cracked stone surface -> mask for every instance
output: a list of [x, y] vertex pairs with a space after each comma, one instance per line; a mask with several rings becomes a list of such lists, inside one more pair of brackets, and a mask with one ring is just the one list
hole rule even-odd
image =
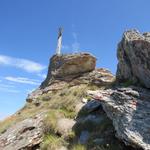
[[4, 134], [0, 135], [0, 149], [7, 150], [29, 150], [41, 143], [42, 139], [42, 121], [43, 115], [40, 114], [34, 118], [29, 118], [22, 121], [16, 124], [9, 128], [8, 129]]
[[116, 78], [120, 81], [129, 81], [135, 83], [139, 83], [145, 87], [150, 88], [150, 45], [150, 33], [143, 33], [143, 34], [136, 30], [129, 30], [124, 33], [121, 41], [118, 45], [117, 55], [118, 59], [118, 64]]
[[124, 141], [127, 145], [130, 145], [136, 148], [142, 148], [145, 150], [150, 150], [150, 90], [138, 87], [131, 87], [129, 88], [120, 88], [104, 90], [92, 91], [88, 91], [89, 96], [90, 95], [97, 100], [100, 101], [103, 107], [109, 118], [113, 121], [113, 125], [116, 131], [116, 136], [120, 139]]

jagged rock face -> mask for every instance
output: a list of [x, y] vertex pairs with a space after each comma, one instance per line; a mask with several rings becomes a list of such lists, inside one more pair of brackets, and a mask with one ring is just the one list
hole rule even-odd
[[49, 83], [52, 78], [57, 79], [69, 80], [84, 73], [89, 72], [95, 69], [96, 62], [96, 58], [93, 56], [87, 53], [76, 53], [78, 54], [61, 55], [55, 55], [50, 59], [50, 63], [48, 72], [46, 80], [44, 81], [42, 85], [46, 85], [49, 84]]
[[0, 136], [0, 149], [3, 150], [25, 150], [38, 149], [39, 145], [42, 141], [42, 124], [43, 114], [40, 114], [33, 118], [29, 118], [22, 121], [16, 124], [11, 127], [4, 133]]
[[133, 30], [125, 32], [121, 41], [118, 46], [117, 56], [119, 61], [117, 71], [116, 78], [120, 81], [129, 81], [137, 83], [137, 82], [148, 88], [150, 88], [150, 46], [150, 33], [146, 33], [142, 34], [135, 30]]
[[88, 91], [89, 95], [93, 96], [94, 99], [96, 99], [101, 102], [102, 105], [109, 118], [113, 121], [113, 124], [117, 133], [116, 134], [118, 138], [122, 140], [128, 145], [130, 145], [136, 148], [142, 148], [145, 150], [150, 150], [150, 91], [146, 89], [142, 88], [132, 87], [130, 88], [121, 88], [104, 90], [96, 91]]

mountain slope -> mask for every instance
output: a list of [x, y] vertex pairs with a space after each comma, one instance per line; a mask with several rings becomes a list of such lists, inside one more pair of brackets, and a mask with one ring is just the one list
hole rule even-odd
[[[138, 77], [140, 68], [147, 66], [140, 63], [136, 66], [138, 71], [135, 71], [134, 67], [135, 62], [143, 62], [141, 55], [135, 55], [139, 49], [149, 55], [150, 47], [144, 46], [148, 41], [148, 34], [141, 35], [138, 31], [133, 30], [125, 32], [121, 41], [118, 47], [118, 59], [119, 61], [116, 79], [108, 70], [101, 68], [95, 70], [96, 58], [90, 54], [86, 53], [82, 53], [63, 55], [54, 55], [50, 60], [49, 68], [46, 80], [42, 83], [40, 87], [30, 94], [27, 98], [27, 102], [25, 106], [15, 114], [0, 123], [0, 149], [7, 150], [88, 150], [132, 150], [143, 149], [148, 150], [150, 149], [149, 118], [149, 100], [150, 94], [149, 89], [146, 89], [149, 81], [143, 82], [147, 79], [148, 69], [143, 68], [144, 72]], [[147, 56], [143, 64], [148, 64], [149, 60]]]

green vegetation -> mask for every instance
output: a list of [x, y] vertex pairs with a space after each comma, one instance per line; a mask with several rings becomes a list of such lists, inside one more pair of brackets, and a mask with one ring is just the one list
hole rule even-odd
[[[87, 120], [82, 119], [84, 116], [84, 118], [89, 115], [89, 114], [88, 110], [84, 109], [82, 109], [78, 114], [74, 111], [77, 103], [81, 102], [82, 98], [86, 98], [89, 102], [91, 99], [91, 97], [86, 95], [86, 91], [89, 90], [97, 90], [101, 88], [94, 85], [92, 85], [82, 84], [74, 86], [70, 86], [70, 88], [68, 84], [65, 84], [63, 89], [61, 90], [55, 91], [51, 91], [40, 96], [37, 99], [41, 105], [37, 106], [33, 103], [29, 103], [22, 109], [17, 113], [11, 117], [8, 118], [2, 122], [0, 122], [0, 133], [5, 132], [7, 128], [14, 124], [27, 118], [33, 117], [41, 112], [45, 112], [46, 116], [43, 121], [44, 126], [43, 127], [43, 141], [41, 145], [41, 150], [57, 150], [62, 147], [68, 147], [69, 150], [122, 150], [121, 148], [119, 149], [119, 145], [118, 145], [111, 139], [112, 143], [102, 145], [100, 144], [95, 144], [94, 139], [98, 139], [108, 131], [113, 130], [111, 121], [104, 115], [100, 115], [101, 117], [95, 122], [91, 120], [87, 119]], [[81, 121], [77, 122], [73, 129], [70, 133], [68, 133], [67, 137], [63, 137], [63, 136], [58, 134], [57, 131], [56, 125], [59, 118], [68, 118], [72, 119], [77, 118], [76, 117], [82, 120]], [[90, 132], [90, 138], [89, 138], [86, 146], [79, 143], [78, 142], [77, 138], [83, 130], [86, 130]], [[110, 138], [111, 138], [115, 139], [115, 137], [111, 137], [109, 134]], [[96, 111], [95, 115], [98, 113]]]
[[59, 113], [55, 110], [50, 110], [52, 111], [48, 111], [50, 112], [48, 113], [46, 118], [44, 119], [43, 124], [44, 124], [43, 127], [43, 133], [46, 134], [51, 133], [55, 133], [56, 131], [56, 126], [58, 114]]
[[72, 150], [87, 150], [85, 146], [86, 145], [76, 144], [75, 146], [74, 144]]
[[[42, 110], [42, 106], [40, 110], [38, 106], [37, 108], [34, 104], [26, 104], [23, 108], [14, 115], [11, 116], [0, 122], [0, 134], [5, 132], [9, 127], [17, 123], [18, 122], [19, 122], [27, 118], [29, 118], [33, 117], [38, 113], [42, 112], [43, 108]], [[46, 110], [46, 107], [43, 109]]]
[[61, 107], [63, 108], [58, 109], [59, 112], [64, 115], [65, 118], [73, 118], [71, 119], [75, 118], [76, 114], [74, 110], [66, 107]]
[[135, 83], [131, 80], [128, 80], [120, 84], [123, 85], [121, 86], [128, 87], [134, 84]]
[[[84, 85], [69, 87], [69, 89], [67, 83], [62, 90], [58, 90], [57, 92], [50, 92], [42, 95], [37, 98], [39, 99], [37, 99], [39, 102], [42, 101], [40, 105], [38, 107], [33, 103], [28, 103], [18, 112], [14, 115], [0, 122], [0, 134], [6, 131], [7, 129], [8, 128], [14, 124], [23, 120], [27, 118], [33, 117], [37, 114], [44, 111], [45, 112], [53, 109], [57, 109], [58, 112], [62, 113], [65, 117], [70, 118], [74, 118], [75, 116], [74, 108], [76, 104], [81, 98], [85, 90], [87, 85]], [[60, 93], [66, 93], [64, 94], [60, 95], [62, 94]], [[49, 118], [51, 118], [50, 116]], [[75, 93], [77, 94], [74, 94]]]
[[47, 135], [45, 135], [44, 139], [43, 137], [43, 141], [41, 145], [41, 150], [57, 150], [61, 147], [66, 145], [66, 142], [61, 138], [55, 135], [51, 134]]
[[39, 101], [50, 101], [51, 99], [51, 93], [48, 93], [44, 94], [39, 97], [38, 98]]
[[72, 141], [74, 140], [76, 136], [74, 131], [70, 131], [68, 134], [67, 140], [70, 142], [74, 142]]

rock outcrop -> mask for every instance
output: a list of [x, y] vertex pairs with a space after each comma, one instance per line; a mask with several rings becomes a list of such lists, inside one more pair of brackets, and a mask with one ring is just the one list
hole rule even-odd
[[128, 81], [134, 83], [139, 83], [148, 88], [150, 88], [150, 46], [150, 33], [146, 33], [142, 34], [139, 32], [135, 30], [131, 30], [126, 32], [125, 32], [121, 41], [118, 46], [117, 56], [119, 61], [117, 71], [116, 77], [120, 82], [123, 81]]
[[0, 149], [3, 150], [20, 150], [22, 149], [27, 150], [38, 149], [39, 145], [42, 141], [42, 128], [43, 122], [42, 124], [43, 114], [39, 114], [33, 118], [29, 118], [22, 121], [11, 127], [4, 133], [0, 136]]
[[94, 82], [98, 84], [107, 83], [108, 81], [108, 85], [110, 83], [113, 77], [113, 76], [108, 70], [104, 69], [95, 69], [96, 63], [96, 58], [90, 54], [88, 53], [75, 53], [77, 54], [59, 55], [55, 55], [50, 59], [50, 63], [48, 69], [48, 73], [46, 78], [38, 89], [37, 89], [30, 94], [28, 96], [26, 100], [28, 101], [26, 102], [31, 102], [37, 99], [38, 97], [39, 96], [50, 91], [59, 90], [61, 90], [66, 82], [74, 81], [70, 83], [77, 85], [75, 84], [77, 84]]
[[104, 90], [96, 91], [88, 91], [88, 94], [92, 96], [95, 99], [101, 102], [102, 105], [104, 110], [112, 121], [116, 131], [116, 136], [120, 139], [124, 141], [127, 145], [131, 145], [136, 148], [142, 148], [145, 150], [150, 150], [150, 91], [146, 89], [142, 88], [133, 87], [130, 87], [126, 88], [120, 88]]
[[42, 84], [41, 86], [46, 86], [50, 83], [52, 79], [67, 80], [66, 81], [72, 80], [74, 78], [79, 76], [84, 73], [89, 72], [94, 70], [96, 65], [96, 58], [90, 54], [88, 53], [78, 53], [76, 54], [58, 55], [54, 55], [50, 60], [50, 64], [48, 70], [47, 78], [46, 79]]
[[[25, 100], [28, 102], [32, 102], [36, 100], [41, 95], [50, 92], [60, 90], [62, 90], [66, 84], [67, 83], [71, 86], [73, 86], [83, 84], [93, 84], [99, 86], [105, 86], [111, 84], [115, 79], [115, 78], [111, 73], [109, 70], [102, 68], [98, 69], [96, 69], [90, 72], [84, 73], [80, 73], [80, 76], [72, 78], [73, 76], [70, 77], [71, 81], [66, 81], [66, 77], [59, 79], [55, 79], [55, 80], [52, 78], [49, 79], [49, 82], [47, 82], [47, 78], [44, 82], [44, 84], [42, 82], [42, 86], [40, 86], [40, 87], [28, 95], [27, 99]], [[45, 86], [45, 82], [49, 83], [49, 85]], [[67, 69], [66, 67], [65, 69]], [[48, 78], [50, 77], [46, 77]], [[44, 87], [43, 86], [44, 85]]]

